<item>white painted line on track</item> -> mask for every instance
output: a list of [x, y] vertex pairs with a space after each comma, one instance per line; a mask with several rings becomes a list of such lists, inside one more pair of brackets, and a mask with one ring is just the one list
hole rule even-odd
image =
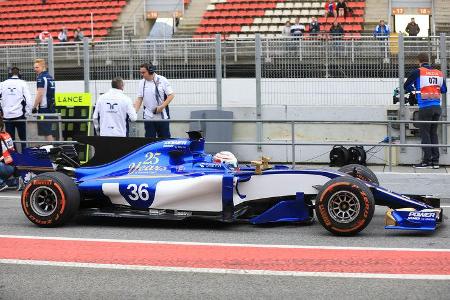
[[361, 273], [327, 272], [308, 272], [286, 271], [251, 270], [228, 269], [214, 268], [201, 268], [179, 267], [146, 266], [140, 265], [99, 264], [91, 263], [60, 262], [48, 261], [20, 260], [6, 259], [0, 259], [0, 264], [22, 265], [43, 266], [66, 267], [105, 269], [127, 270], [146, 271], [180, 272], [219, 274], [242, 275], [282, 276], [309, 277], [326, 277], [349, 278], [385, 279], [418, 280], [450, 280], [450, 275], [407, 274]]
[[22, 196], [18, 196], [12, 195], [11, 196], [5, 195], [0, 195], [0, 198], [9, 198], [20, 199], [21, 197]]
[[106, 239], [82, 238], [63, 237], [37, 236], [6, 235], [5, 235], [0, 235], [0, 238], [25, 239], [48, 240], [75, 241], [98, 242], [126, 243], [147, 244], [157, 244], [180, 245], [207, 246], [241, 247], [268, 248], [277, 248], [300, 249], [321, 249], [344, 250], [368, 250], [391, 251], [405, 251], [428, 252], [450, 252], [450, 249], [428, 248], [397, 248], [375, 247], [354, 247], [332, 246], [327, 246], [317, 245], [313, 246], [295, 245], [282, 245], [260, 244], [247, 244], [243, 243], [239, 244], [235, 243], [217, 243], [195, 242], [167, 241], [141, 240]]

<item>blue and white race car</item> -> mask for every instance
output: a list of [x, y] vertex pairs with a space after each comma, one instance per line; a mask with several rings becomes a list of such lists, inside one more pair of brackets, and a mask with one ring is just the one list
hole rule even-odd
[[[99, 161], [93, 166], [80, 166], [76, 158], [67, 146], [28, 148], [21, 154], [16, 152], [13, 156], [18, 173], [28, 181], [22, 192], [21, 202], [24, 213], [31, 222], [43, 227], [53, 227], [65, 224], [77, 214], [116, 217], [135, 217], [178, 220], [195, 217], [215, 219], [228, 222], [243, 220], [256, 224], [283, 222], [312, 223], [315, 215], [324, 228], [337, 235], [353, 235], [364, 229], [370, 222], [374, 213], [375, 205], [387, 206], [386, 229], [434, 230], [444, 217], [438, 199], [397, 194], [380, 187], [375, 174], [362, 165], [348, 165], [339, 170], [315, 169], [296, 170], [280, 165], [270, 166], [266, 158], [253, 162], [252, 166], [239, 166], [233, 154], [224, 151], [213, 156], [204, 152], [205, 141], [199, 132], [189, 132], [189, 138], [152, 141], [145, 140], [146, 144], [121, 157], [106, 163]], [[109, 147], [109, 151], [95, 149], [96, 153], [91, 163], [116, 151], [119, 147]], [[123, 138], [115, 138], [123, 145], [129, 144]], [[108, 140], [103, 139], [100, 144], [106, 145]]]

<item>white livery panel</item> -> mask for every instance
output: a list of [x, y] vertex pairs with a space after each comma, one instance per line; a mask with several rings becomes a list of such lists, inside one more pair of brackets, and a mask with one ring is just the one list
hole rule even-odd
[[114, 204], [120, 205], [131, 206], [126, 200], [120, 193], [119, 188], [119, 183], [103, 183], [102, 186], [102, 191], [105, 196], [109, 197], [110, 201]]
[[194, 211], [205, 211], [218, 212], [222, 211], [222, 175], [205, 175], [199, 177], [177, 180], [163, 181], [157, 182], [156, 189], [155, 198], [150, 208], [159, 209], [168, 209]]
[[239, 183], [239, 191], [241, 195], [245, 195], [246, 199], [242, 199], [234, 192], [234, 206], [244, 202], [264, 198], [268, 198], [282, 196], [294, 195], [298, 192], [301, 191], [306, 194], [317, 194], [318, 191], [312, 186], [317, 185], [322, 185], [330, 180], [328, 177], [319, 175], [303, 174], [289, 174], [269, 174], [257, 176], [258, 175], [253, 176], [249, 181]]

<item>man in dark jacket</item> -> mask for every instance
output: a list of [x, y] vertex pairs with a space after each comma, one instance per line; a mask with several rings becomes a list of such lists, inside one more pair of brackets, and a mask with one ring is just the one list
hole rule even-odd
[[344, 35], [344, 30], [342, 26], [335, 20], [330, 28], [329, 34], [330, 32], [331, 39], [342, 39]]
[[311, 23], [309, 25], [309, 29], [310, 35], [314, 35], [314, 36], [320, 33], [320, 26], [318, 22], [316, 17], [312, 17], [311, 19]]
[[411, 22], [409, 23], [408, 24], [405, 30], [409, 35], [410, 36], [417, 36], [420, 31], [420, 28], [416, 22], [415, 24], [415, 19], [413, 18], [411, 18]]

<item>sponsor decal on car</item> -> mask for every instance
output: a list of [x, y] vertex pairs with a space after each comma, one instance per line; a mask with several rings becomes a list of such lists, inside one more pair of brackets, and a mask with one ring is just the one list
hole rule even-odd
[[221, 164], [209, 163], [200, 163], [197, 165], [201, 168], [214, 168], [221, 169], [222, 167], [222, 165]]
[[157, 152], [148, 152], [145, 156], [145, 160], [131, 163], [129, 166], [128, 174], [132, 175], [133, 174], [145, 174], [152, 173], [160, 171], [164, 171], [167, 170], [167, 166], [159, 166], [160, 158], [161, 153]]
[[436, 218], [436, 213], [434, 212], [429, 212], [411, 211], [413, 212], [409, 212], [407, 219], [410, 220], [435, 220]]
[[186, 144], [187, 146], [189, 143], [189, 141], [183, 140], [168, 140], [170, 141], [165, 141], [163, 145], [163, 148], [167, 148], [182, 149], [186, 148]]

